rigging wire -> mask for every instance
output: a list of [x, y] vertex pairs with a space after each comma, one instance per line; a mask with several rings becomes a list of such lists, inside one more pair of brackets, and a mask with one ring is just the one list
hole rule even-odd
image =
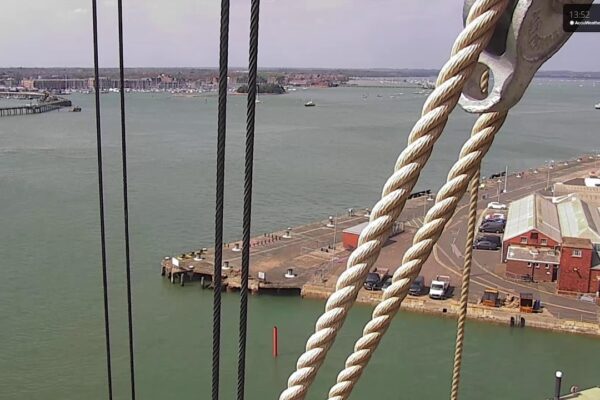
[[218, 111], [217, 144], [216, 202], [215, 221], [215, 249], [213, 279], [213, 328], [212, 337], [213, 341], [212, 362], [212, 400], [218, 400], [219, 396], [220, 342], [221, 316], [222, 267], [223, 233], [224, 187], [225, 163], [226, 125], [227, 90], [228, 56], [229, 26], [229, 14], [230, 4], [229, 0], [221, 0], [220, 38], [219, 77]]
[[98, 35], [97, 12], [97, 4], [96, 0], [92, 0], [92, 13], [93, 47], [94, 69], [95, 107], [96, 121], [96, 138], [97, 160], [97, 166], [99, 197], [100, 234], [101, 238], [101, 258], [103, 289], [104, 317], [107, 369], [108, 399], [112, 400], [113, 396], [111, 360], [111, 350], [108, 297], [107, 265], [106, 258], [105, 214], [104, 209], [103, 159], [102, 154], [102, 137], [101, 130], [99, 68], [98, 53]]
[[245, 375], [248, 305], [248, 288], [250, 253], [251, 218], [254, 149], [255, 118], [257, 87], [257, 71], [259, 18], [260, 0], [251, 0], [251, 9], [248, 86], [245, 162], [244, 195], [243, 232], [241, 279], [239, 333], [238, 376], [237, 399], [243, 400], [245, 392]]
[[134, 356], [133, 326], [132, 309], [131, 280], [130, 234], [129, 231], [129, 212], [128, 189], [127, 158], [126, 124], [125, 117], [125, 95], [124, 72], [123, 27], [123, 19], [122, 0], [117, 0], [118, 14], [118, 30], [119, 54], [120, 103], [121, 129], [122, 174], [123, 194], [124, 230], [126, 273], [127, 311], [128, 319], [129, 351], [130, 379], [131, 399], [135, 400], [135, 379]]

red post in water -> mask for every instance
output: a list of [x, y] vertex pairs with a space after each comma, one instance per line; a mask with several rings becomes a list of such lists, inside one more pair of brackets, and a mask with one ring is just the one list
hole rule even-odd
[[272, 351], [273, 357], [278, 357], [278, 330], [277, 326], [274, 326], [273, 329], [273, 339]]

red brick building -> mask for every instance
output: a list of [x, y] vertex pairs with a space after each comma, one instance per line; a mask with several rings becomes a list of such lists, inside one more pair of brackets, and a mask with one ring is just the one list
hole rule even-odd
[[560, 278], [558, 284], [558, 290], [563, 291], [585, 293], [598, 290], [595, 288], [590, 288], [591, 284], [592, 270], [592, 262], [594, 247], [589, 239], [565, 237], [563, 239], [560, 263], [561, 267], [560, 272]]
[[532, 194], [510, 204], [503, 242], [503, 260], [506, 264], [506, 277], [530, 280], [536, 282], [557, 282], [557, 290], [562, 292], [593, 293], [600, 291], [600, 235], [598, 231], [600, 224], [600, 208], [571, 195], [554, 202], [537, 194]]
[[525, 279], [536, 281], [556, 281], [560, 259], [560, 246], [561, 238], [558, 214], [556, 208], [552, 202], [537, 194], [532, 194], [511, 203], [508, 214], [503, 241], [503, 260], [506, 264], [507, 275], [514, 278]]

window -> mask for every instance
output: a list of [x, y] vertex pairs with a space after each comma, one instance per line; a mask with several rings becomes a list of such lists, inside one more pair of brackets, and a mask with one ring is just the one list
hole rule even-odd
[[527, 244], [527, 237], [521, 237], [520, 239], [520, 243], [523, 244]]
[[538, 233], [536, 232], [532, 232], [531, 235], [530, 234], [532, 240], [537, 240], [538, 238]]
[[534, 267], [538, 269], [539, 269], [540, 265], [539, 267], [539, 263], [534, 263]]
[[528, 268], [531, 268], [532, 264], [533, 263], [529, 262], [527, 264]]
[[547, 270], [550, 268], [550, 264], [546, 264], [545, 267]]
[[573, 249], [572, 252], [572, 256], [575, 257], [582, 257], [582, 251], [579, 249]]
[[547, 239], [541, 239], [541, 245], [545, 245], [543, 246], [547, 245]]

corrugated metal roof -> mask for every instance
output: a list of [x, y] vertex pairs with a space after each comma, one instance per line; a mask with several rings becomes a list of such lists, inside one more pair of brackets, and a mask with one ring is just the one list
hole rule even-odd
[[576, 197], [572, 197], [556, 205], [560, 222], [561, 231], [563, 236], [588, 239], [593, 243], [597, 244], [600, 243], [600, 235], [598, 231], [598, 226], [600, 223], [600, 213], [597, 207], [593, 207]]
[[510, 203], [505, 230], [504, 240], [510, 239], [521, 235], [535, 229], [558, 242], [561, 242], [561, 235], [558, 215], [555, 205], [550, 201], [537, 194], [532, 194]]

